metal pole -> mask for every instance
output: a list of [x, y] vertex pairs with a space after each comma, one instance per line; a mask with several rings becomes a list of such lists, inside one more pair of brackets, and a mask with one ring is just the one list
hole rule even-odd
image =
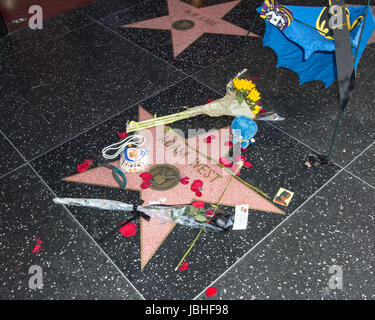
[[0, 11], [0, 38], [1, 38], [5, 37], [8, 33], [8, 31], [7, 26], [3, 17]]

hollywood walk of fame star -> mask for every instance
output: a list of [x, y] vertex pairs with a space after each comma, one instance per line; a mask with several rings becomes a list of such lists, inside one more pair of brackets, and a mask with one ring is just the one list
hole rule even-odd
[[[187, 185], [180, 183], [167, 190], [157, 190], [150, 188], [144, 190], [140, 187], [142, 180], [138, 173], [126, 173], [128, 190], [135, 190], [140, 192], [140, 197], [146, 205], [163, 197], [165, 205], [187, 204], [197, 200], [215, 204], [227, 185], [231, 175], [224, 174], [222, 168], [215, 162], [208, 161], [209, 158], [218, 158], [226, 154], [230, 148], [224, 144], [230, 138], [230, 128], [228, 127], [185, 139], [176, 139], [176, 134], [170, 131], [165, 132], [163, 127], [147, 129], [147, 135], [155, 137], [152, 142], [148, 145], [153, 162], [149, 164], [148, 171], [156, 165], [166, 164], [178, 170], [180, 177], [187, 176], [191, 182], [197, 179], [203, 180], [202, 196], [198, 197], [190, 190], [191, 183]], [[231, 182], [220, 203], [227, 206], [234, 206], [238, 204], [248, 204], [250, 209], [283, 214], [280, 209], [243, 183], [240, 179], [235, 178]], [[141, 270], [145, 266], [175, 226], [174, 222], [161, 223], [158, 218], [151, 218], [149, 222], [141, 220]], [[65, 181], [119, 188], [118, 184], [113, 177], [111, 170], [104, 167], [99, 167], [62, 179]], [[139, 109], [139, 121], [151, 119], [154, 117], [140, 106]], [[220, 148], [213, 144], [208, 144], [203, 141], [209, 136], [215, 136], [214, 141], [222, 140]], [[184, 161], [175, 164], [176, 154], [181, 155]], [[119, 161], [113, 161], [112, 165], [118, 166]], [[146, 135], [146, 132], [142, 130], [137, 134]], [[157, 130], [163, 134], [158, 138]], [[164, 159], [161, 164], [158, 159]], [[190, 162], [186, 159], [195, 159]], [[173, 144], [168, 143], [173, 140]]]
[[[205, 33], [209, 33], [246, 36], [248, 32], [244, 29], [230, 23], [221, 18], [242, 1], [238, 0], [202, 8], [197, 8], [187, 4], [179, 0], [167, 0], [168, 5], [169, 15], [121, 26], [125, 28], [138, 28], [153, 29], [170, 30], [172, 35], [173, 54], [175, 58], [201, 36]], [[249, 33], [249, 36], [258, 37], [255, 33]]]

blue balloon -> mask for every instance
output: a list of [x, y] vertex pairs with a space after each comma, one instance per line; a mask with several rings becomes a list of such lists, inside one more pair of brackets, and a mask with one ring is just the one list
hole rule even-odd
[[233, 140], [233, 144], [240, 143], [242, 148], [246, 148], [251, 142], [251, 138], [253, 138], [256, 134], [258, 130], [258, 127], [255, 121], [251, 120], [249, 117], [245, 116], [238, 116], [232, 121], [231, 128], [233, 137], [232, 142]]

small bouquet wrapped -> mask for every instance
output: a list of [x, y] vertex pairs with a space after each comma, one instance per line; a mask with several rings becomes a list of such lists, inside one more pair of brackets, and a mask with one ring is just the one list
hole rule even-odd
[[234, 117], [241, 116], [246, 116], [253, 120], [261, 108], [257, 105], [260, 99], [260, 95], [252, 81], [246, 79], [247, 75], [247, 69], [244, 69], [228, 82], [226, 89], [227, 92], [225, 96], [221, 98], [203, 105], [194, 107], [182, 112], [139, 122], [132, 121], [128, 123], [126, 130], [128, 133], [157, 126], [166, 125], [174, 122], [204, 114], [211, 117], [230, 116]]
[[245, 102], [250, 109], [251, 113], [254, 115], [249, 118], [254, 119], [261, 109], [260, 102], [261, 96], [255, 85], [253, 81], [249, 79], [242, 79], [237, 77], [233, 79], [233, 90], [236, 96], [237, 100], [240, 105]]
[[[214, 209], [212, 208], [205, 209], [205, 204], [200, 201], [189, 205], [161, 205], [137, 206], [135, 209], [151, 217], [159, 218], [163, 222], [170, 222], [172, 221], [181, 225], [201, 229], [208, 229], [216, 231], [226, 231], [233, 223], [229, 214], [217, 208], [214, 215]], [[125, 203], [119, 201], [103, 199], [91, 199], [69, 198], [54, 198], [53, 202], [57, 204], [72, 205], [72, 206], [89, 207], [104, 210], [125, 211], [134, 212], [134, 205]]]

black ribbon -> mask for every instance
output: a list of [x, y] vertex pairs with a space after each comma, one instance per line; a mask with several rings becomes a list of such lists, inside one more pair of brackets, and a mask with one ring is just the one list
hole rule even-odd
[[137, 210], [137, 209], [140, 204], [133, 204], [133, 208], [132, 213], [133, 213], [132, 217], [123, 222], [118, 226], [104, 236], [99, 240], [96, 242], [101, 243], [102, 243], [106, 241], [111, 236], [117, 232], [119, 230], [118, 229], [140, 217], [148, 221], [150, 220], [150, 216], [141, 211]]

